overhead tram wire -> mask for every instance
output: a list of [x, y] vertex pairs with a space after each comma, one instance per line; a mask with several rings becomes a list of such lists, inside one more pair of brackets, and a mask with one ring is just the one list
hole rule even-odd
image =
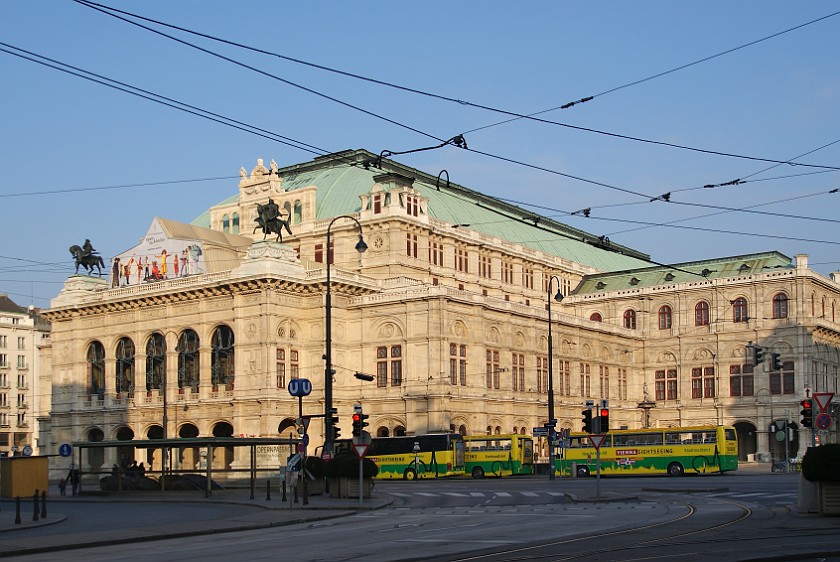
[[0, 193], [0, 198], [22, 197], [31, 196], [49, 195], [106, 190], [125, 189], [148, 187], [166, 186], [170, 185], [235, 179], [239, 176], [221, 176], [214, 177], [179, 180], [175, 180], [151, 182], [105, 186], [97, 186], [81, 188], [70, 188], [54, 190], [49, 190], [29, 192], [8, 193], [6, 194]]
[[[767, 162], [775, 164], [790, 163], [777, 160], [703, 149], [582, 127], [535, 117], [535, 115], [565, 107], [561, 106], [528, 115], [397, 85], [389, 82], [374, 79], [297, 59], [192, 30], [87, 0], [72, 0], [79, 4], [215, 56], [294, 86], [352, 108], [443, 142], [444, 140], [418, 130], [296, 84], [185, 41], [117, 15], [120, 14], [217, 42], [353, 78], [404, 91], [506, 115], [514, 118], [506, 121], [462, 132], [466, 134], [518, 119], [524, 119], [622, 139], [721, 156]], [[672, 73], [784, 34], [840, 14], [837, 12], [705, 58], [649, 77], [607, 90], [594, 96], [564, 105], [569, 107], [597, 96], [601, 96]], [[840, 167], [798, 163], [793, 165], [798, 166], [840, 170]]]
[[726, 50], [668, 70], [609, 89], [599, 93], [584, 97], [579, 100], [565, 103], [565, 104], [523, 116], [506, 120], [463, 132], [466, 134], [508, 123], [524, 118], [528, 118], [560, 109], [567, 109], [617, 91], [641, 84], [720, 57], [757, 44], [816, 23], [840, 14], [839, 11], [770, 35]]
[[84, 0], [72, 0], [77, 3], [151, 32], [225, 61], [296, 88], [375, 118], [441, 142], [446, 140], [405, 124], [323, 93], [296, 83], [224, 55], [173, 36], [110, 12], [106, 10]]

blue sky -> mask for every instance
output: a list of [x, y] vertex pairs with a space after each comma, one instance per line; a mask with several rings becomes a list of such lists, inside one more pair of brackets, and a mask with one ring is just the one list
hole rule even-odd
[[[823, 274], [840, 270], [840, 193], [828, 193], [839, 184], [840, 150], [840, 17], [837, 3], [760, 1], [646, 2], [434, 2], [104, 1], [109, 6], [271, 52], [470, 104], [399, 90], [156, 27], [171, 34], [323, 95], [315, 94], [144, 30], [69, 0], [0, 2], [0, 41], [12, 52], [28, 51], [277, 133], [325, 152], [356, 148], [396, 152], [431, 146], [464, 132], [470, 151], [452, 147], [393, 157], [434, 175], [445, 168], [453, 182], [518, 204], [647, 253], [658, 263], [672, 263], [775, 250], [787, 255], [808, 254], [812, 268]], [[2, 87], [0, 150], [0, 289], [20, 304], [46, 307], [75, 267], [67, 248], [89, 238], [106, 259], [135, 245], [156, 215], [188, 223], [212, 205], [236, 193], [239, 167], [252, 168], [258, 156], [283, 166], [311, 160], [317, 154], [182, 112], [0, 52]], [[538, 115], [554, 124], [523, 119], [492, 126], [511, 117], [485, 108], [529, 115], [589, 96], [592, 101]], [[621, 138], [617, 135], [743, 157], [739, 158]], [[736, 50], [649, 80], [644, 79], [731, 50]], [[739, 178], [744, 184], [707, 188]], [[764, 159], [818, 166], [777, 165]], [[591, 207], [590, 217], [569, 213]], [[671, 201], [649, 201], [668, 192]]]

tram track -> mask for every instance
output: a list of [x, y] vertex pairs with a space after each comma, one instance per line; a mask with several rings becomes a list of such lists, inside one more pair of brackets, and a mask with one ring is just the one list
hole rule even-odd
[[[450, 562], [469, 562], [476, 561], [499, 562], [511, 562], [523, 560], [542, 560], [556, 562], [582, 559], [593, 560], [627, 560], [633, 558], [630, 551], [641, 549], [657, 549], [687, 546], [701, 542], [682, 539], [709, 533], [720, 532], [745, 521], [754, 514], [751, 507], [731, 499], [718, 499], [715, 504], [725, 503], [733, 507], [735, 512], [722, 521], [718, 518], [710, 525], [697, 518], [714, 517], [714, 514], [704, 514], [705, 510], [692, 503], [676, 499], [673, 503], [685, 507], [686, 513], [665, 521], [599, 532], [561, 539], [471, 554], [431, 558]], [[673, 526], [681, 527], [677, 531], [654, 537], [651, 534]], [[606, 540], [611, 546], [592, 549], [592, 543], [602, 545]]]

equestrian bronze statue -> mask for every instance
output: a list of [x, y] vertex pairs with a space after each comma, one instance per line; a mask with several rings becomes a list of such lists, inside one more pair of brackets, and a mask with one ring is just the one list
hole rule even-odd
[[70, 253], [75, 257], [75, 273], [78, 274], [80, 265], [85, 268], [90, 276], [96, 267], [99, 276], [102, 277], [102, 269], [104, 266], [104, 262], [98, 251], [93, 248], [89, 239], [86, 239], [83, 246], [74, 245], [69, 248]]
[[279, 207], [271, 198], [265, 205], [257, 204], [257, 225], [254, 229], [254, 233], [260, 228], [264, 233], [264, 240], [270, 233], [277, 233], [276, 241], [282, 242], [282, 232], [284, 228], [291, 235], [293, 234], [290, 228], [290, 224], [288, 220], [282, 218]]

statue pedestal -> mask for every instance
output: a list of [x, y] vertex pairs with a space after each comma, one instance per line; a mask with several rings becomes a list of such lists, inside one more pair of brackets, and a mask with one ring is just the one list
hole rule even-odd
[[272, 274], [288, 278], [305, 279], [305, 272], [293, 247], [286, 244], [272, 241], [257, 241], [250, 246], [246, 256], [241, 265], [232, 271], [234, 276], [246, 276]]
[[95, 277], [87, 275], [76, 274], [71, 276], [66, 280], [63, 288], [57, 297], [51, 300], [51, 308], [77, 304], [90, 297], [93, 292], [108, 289], [108, 281], [101, 277]]

